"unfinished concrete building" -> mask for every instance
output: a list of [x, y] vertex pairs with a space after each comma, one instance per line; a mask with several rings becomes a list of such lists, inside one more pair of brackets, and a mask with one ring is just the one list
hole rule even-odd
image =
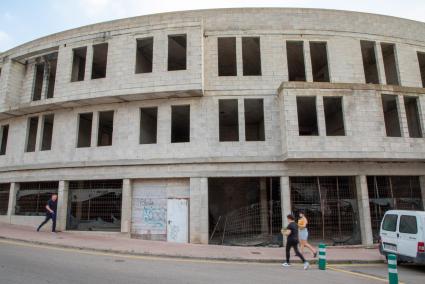
[[385, 211], [392, 208], [423, 210], [425, 197], [425, 24], [393, 17], [341, 11], [306, 9], [221, 9], [160, 14], [117, 20], [69, 30], [32, 41], [0, 54], [0, 222], [34, 225], [43, 220], [44, 204], [52, 193], [59, 193], [58, 225], [61, 230], [99, 231], [120, 232], [136, 238], [164, 241], [240, 245], [281, 244], [280, 230], [288, 213], [304, 210], [310, 221], [311, 241], [332, 244], [372, 244], [376, 239], [380, 221]]

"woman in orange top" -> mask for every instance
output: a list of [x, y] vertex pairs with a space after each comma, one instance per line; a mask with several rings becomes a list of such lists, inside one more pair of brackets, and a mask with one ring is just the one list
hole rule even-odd
[[301, 252], [302, 254], [304, 251], [304, 247], [306, 247], [310, 249], [313, 254], [314, 258], [315, 257], [317, 256], [317, 252], [308, 242], [308, 233], [307, 226], [308, 222], [306, 217], [305, 216], [303, 211], [300, 211], [299, 213], [298, 226], [299, 232], [299, 236]]

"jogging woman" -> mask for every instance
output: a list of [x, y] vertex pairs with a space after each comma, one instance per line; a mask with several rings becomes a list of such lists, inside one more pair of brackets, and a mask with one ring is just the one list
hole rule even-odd
[[306, 247], [310, 249], [313, 254], [314, 259], [317, 255], [317, 251], [308, 243], [308, 233], [307, 226], [308, 222], [306, 217], [305, 216], [303, 211], [300, 211], [299, 214], [298, 224], [299, 232], [299, 237], [300, 243], [301, 253], [304, 253], [304, 247]]

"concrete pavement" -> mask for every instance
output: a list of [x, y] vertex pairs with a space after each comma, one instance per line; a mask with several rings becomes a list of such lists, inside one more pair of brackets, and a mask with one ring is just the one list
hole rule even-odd
[[[386, 283], [386, 264], [357, 264], [341, 266], [337, 265], [329, 266], [328, 270], [322, 271], [313, 266], [310, 270], [304, 271], [301, 264], [296, 264], [289, 268], [284, 268], [278, 263], [257, 263], [205, 260], [126, 255], [117, 255], [106, 253], [48, 246], [5, 240], [0, 240], [0, 283], [17, 284], [26, 283], [37, 284], [46, 283], [65, 284], [100, 283], [104, 284], [115, 283], [171, 283], [175, 284], [184, 283], [308, 283], [313, 280], [315, 284], [321, 284], [342, 283], [346, 284], [363, 283]], [[401, 267], [400, 272], [400, 279], [405, 283], [423, 283], [424, 272], [419, 270], [414, 273]]]
[[[284, 253], [284, 248], [254, 247], [241, 247], [210, 245], [181, 244], [133, 239], [119, 233], [79, 232], [61, 232], [56, 234], [46, 231], [36, 232], [34, 227], [12, 225], [0, 223], [0, 238], [62, 247], [123, 254], [156, 256], [199, 259], [243, 261], [254, 262], [282, 262]], [[327, 252], [328, 262], [333, 263], [381, 263], [385, 260], [379, 253], [376, 248], [370, 249], [365, 248], [343, 247], [329, 247]], [[305, 254], [306, 258], [313, 262], [312, 256], [309, 252]], [[295, 257], [293, 257], [294, 262], [299, 260]]]

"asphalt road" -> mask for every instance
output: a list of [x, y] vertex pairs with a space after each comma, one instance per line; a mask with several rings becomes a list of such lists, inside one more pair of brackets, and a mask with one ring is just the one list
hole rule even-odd
[[[301, 265], [294, 265], [289, 268], [284, 268], [277, 264], [268, 264], [233, 262], [209, 261], [182, 259], [175, 259], [121, 255], [41, 246], [24, 243], [0, 240], [0, 284], [24, 284], [52, 283], [56, 284], [69, 283], [75, 284], [80, 283], [115, 283], [174, 283], [303, 283], [325, 284], [336, 283], [385, 283], [386, 269], [385, 264], [361, 265], [331, 266], [325, 271], [320, 271], [314, 265], [311, 270], [304, 271]], [[425, 275], [425, 268], [400, 267], [400, 279], [406, 283], [424, 283]]]

